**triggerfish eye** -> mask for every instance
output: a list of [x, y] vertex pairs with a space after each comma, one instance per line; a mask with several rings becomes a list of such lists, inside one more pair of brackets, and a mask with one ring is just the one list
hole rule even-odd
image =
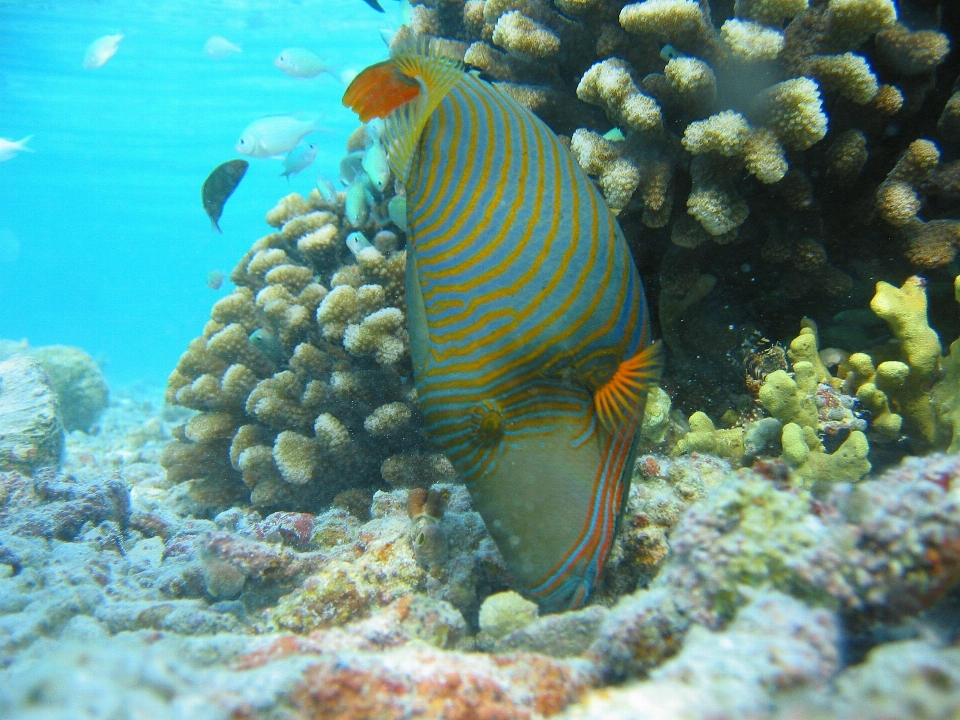
[[388, 61], [369, 67], [354, 79], [343, 99], [362, 119], [385, 118], [381, 138], [392, 175], [406, 186], [407, 306], [415, 377], [427, 438], [458, 470], [520, 589], [549, 611], [582, 606], [599, 581], [627, 495], [647, 390], [657, 379], [661, 362], [658, 344], [652, 344], [643, 287], [621, 230], [599, 192], [554, 133], [528, 109], [452, 60], [431, 53], [424, 44], [409, 44]]

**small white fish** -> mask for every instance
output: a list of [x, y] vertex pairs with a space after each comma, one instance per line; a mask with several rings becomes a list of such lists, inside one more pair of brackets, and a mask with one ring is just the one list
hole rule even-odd
[[300, 47], [291, 47], [283, 50], [273, 62], [276, 67], [289, 76], [297, 78], [311, 78], [325, 72], [337, 77], [324, 63], [320, 57], [308, 49]]
[[301, 141], [298, 145], [288, 152], [284, 160], [284, 172], [280, 175], [288, 178], [309, 166], [314, 160], [319, 149], [319, 145], [315, 143], [308, 143]]
[[18, 141], [11, 141], [0, 137], [0, 161], [4, 161], [12, 159], [17, 153], [25, 151], [34, 152], [33, 150], [25, 145], [34, 135], [29, 135]]
[[87, 49], [82, 66], [87, 69], [96, 69], [101, 67], [117, 52], [120, 42], [124, 36], [123, 34], [116, 34], [101, 37], [91, 43]]
[[225, 38], [221, 36], [216, 35], [210, 37], [205, 43], [203, 51], [206, 56], [212, 59], [217, 60], [224, 59], [232, 54], [241, 52], [241, 48]]
[[287, 115], [276, 115], [262, 118], [253, 122], [244, 130], [236, 144], [235, 149], [238, 153], [257, 158], [265, 158], [281, 155], [293, 149], [306, 134], [319, 130], [319, 119], [303, 120]]

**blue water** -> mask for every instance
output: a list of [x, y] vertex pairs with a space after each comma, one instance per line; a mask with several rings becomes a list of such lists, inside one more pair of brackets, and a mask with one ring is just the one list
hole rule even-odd
[[[230, 291], [229, 281], [217, 292], [205, 286], [212, 269], [228, 274], [253, 241], [270, 231], [262, 218], [281, 196], [293, 191], [307, 194], [320, 174], [335, 178], [348, 134], [358, 125], [355, 116], [340, 105], [344, 85], [326, 74], [305, 81], [288, 77], [273, 66], [273, 60], [285, 46], [303, 46], [316, 51], [335, 71], [356, 70], [387, 56], [379, 30], [400, 24], [399, 4], [385, 0], [386, 16], [375, 12], [360, 0], [225, 0], [0, 2], [0, 137], [15, 141], [33, 133], [32, 150], [0, 164], [0, 339], [28, 339], [32, 345], [67, 344], [82, 347], [103, 363], [110, 383], [163, 383], [189, 341], [199, 334], [216, 299]], [[199, 200], [202, 182], [215, 165], [239, 156], [233, 148], [243, 129], [259, 116], [298, 112], [323, 115], [327, 133], [312, 136], [322, 146], [313, 166], [286, 182], [279, 159], [251, 159], [247, 175], [228, 202], [220, 223], [223, 235], [214, 232]], [[96, 71], [81, 67], [87, 46], [98, 37], [118, 32], [125, 35], [115, 56]], [[243, 52], [215, 62], [202, 53], [209, 36], [220, 35], [241, 46]]]

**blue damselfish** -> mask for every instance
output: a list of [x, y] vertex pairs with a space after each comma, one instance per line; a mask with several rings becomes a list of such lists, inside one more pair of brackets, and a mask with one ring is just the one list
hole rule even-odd
[[652, 344], [643, 287], [620, 229], [600, 194], [553, 132], [534, 114], [454, 60], [439, 56], [422, 43], [410, 43], [387, 61], [367, 68], [349, 86], [343, 100], [366, 122], [375, 117], [385, 118], [383, 140], [392, 173], [405, 184], [407, 216], [407, 304], [415, 378], [428, 439], [447, 456], [466, 482], [473, 500], [520, 588], [549, 611], [581, 606], [595, 587], [609, 553], [630, 481], [647, 388], [656, 380], [660, 365], [659, 344]]

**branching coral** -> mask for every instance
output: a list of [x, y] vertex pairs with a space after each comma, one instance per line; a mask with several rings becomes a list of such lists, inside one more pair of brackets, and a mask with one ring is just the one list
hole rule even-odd
[[344, 218], [343, 195], [327, 201], [316, 189], [307, 199], [295, 194], [285, 198], [267, 214], [267, 221], [278, 230], [256, 242], [230, 275], [238, 288], [215, 304], [202, 336], [191, 343], [169, 380], [167, 401], [200, 411], [183, 426], [180, 438], [165, 449], [163, 463], [173, 481], [192, 481], [192, 494], [215, 506], [247, 493], [256, 507], [313, 510], [330, 502], [336, 494], [350, 487], [374, 488], [381, 484], [380, 464], [399, 449], [416, 452], [422, 443], [418, 432], [404, 312], [405, 255], [402, 231], [383, 220], [391, 195], [383, 195], [363, 229], [375, 242], [352, 253], [344, 242], [348, 229]]

